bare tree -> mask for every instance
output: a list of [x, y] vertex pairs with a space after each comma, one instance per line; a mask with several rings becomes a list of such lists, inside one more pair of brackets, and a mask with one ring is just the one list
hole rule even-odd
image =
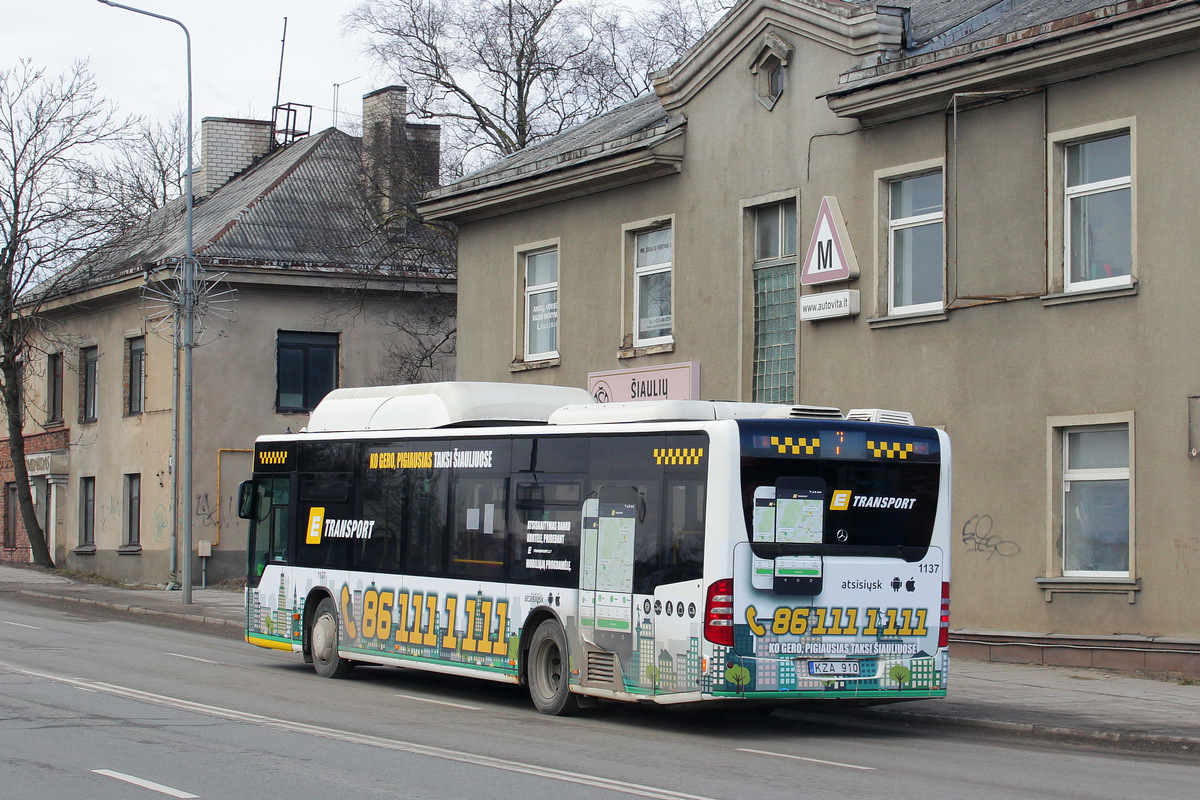
[[[363, 160], [357, 147], [342, 152], [346, 173], [354, 173], [361, 196], [351, 189], [337, 194], [344, 199], [336, 216], [356, 221], [349, 226], [346, 263], [358, 265], [347, 273], [356, 278], [349, 290], [330, 294], [325, 320], [347, 316], [365, 315], [390, 332], [385, 338], [385, 362], [371, 379], [380, 384], [404, 384], [452, 379], [457, 335], [455, 249], [455, 229], [450, 223], [425, 221], [415, 207], [426, 191], [437, 186], [439, 154], [436, 126], [421, 125], [415, 133], [405, 126], [385, 141], [363, 141], [368, 155]], [[377, 301], [384, 292], [391, 298], [382, 307]], [[402, 279], [402, 288], [396, 289], [396, 278]]]
[[389, 163], [404, 174], [366, 177], [373, 208], [387, 211], [365, 226], [383, 246], [373, 264], [391, 263], [426, 273], [424, 302], [395, 308], [383, 322], [394, 330], [388, 368], [377, 379], [393, 383], [444, 378], [453, 357], [456, 332], [454, 293], [455, 233], [451, 226], [424, 222], [414, 204], [440, 177], [454, 177], [491, 160], [508, 155], [631, 100], [650, 90], [649, 72], [676, 62], [735, 0], [656, 0], [638, 12], [595, 0], [364, 0], [345, 19], [346, 27], [367, 33], [370, 51], [381, 64], [395, 72], [408, 89], [408, 108], [418, 116], [441, 124], [441, 168], [433, 174], [412, 168], [411, 153]]
[[119, 216], [114, 221], [121, 230], [127, 230], [144, 223], [148, 216], [183, 194], [185, 181], [187, 136], [185, 114], [177, 112], [165, 123], [141, 119], [136, 122], [128, 137], [111, 150], [105, 162], [97, 167], [96, 184], [110, 196]]
[[443, 126], [444, 164], [449, 174], [517, 151], [630, 100], [649, 89], [648, 71], [669, 65], [691, 46], [726, 7], [727, 0], [659, 0], [638, 14], [598, 0], [364, 0], [346, 17], [346, 27], [367, 33], [371, 52], [381, 64], [394, 71], [410, 90], [410, 108], [423, 118], [438, 120]]
[[76, 279], [81, 259], [111, 235], [116, 205], [97, 180], [98, 150], [127, 136], [131, 123], [117, 118], [115, 108], [98, 96], [96, 84], [85, 62], [79, 62], [61, 76], [50, 77], [26, 59], [10, 69], [0, 69], [0, 397], [6, 417], [8, 442], [22, 519], [36, 564], [53, 567], [53, 561], [35, 511], [25, 462], [23, 368], [46, 324], [41, 309]]

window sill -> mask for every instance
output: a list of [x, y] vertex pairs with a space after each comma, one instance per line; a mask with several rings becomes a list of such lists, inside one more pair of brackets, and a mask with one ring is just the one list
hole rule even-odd
[[943, 310], [902, 315], [879, 317], [867, 320], [869, 327], [873, 329], [880, 328], [900, 327], [910, 325], [944, 321], [948, 319], [948, 313]]
[[675, 351], [675, 342], [669, 342], [661, 344], [644, 346], [621, 347], [618, 351], [617, 358], [621, 360], [656, 354], [671, 353]]
[[124, 545], [119, 547], [117, 551], [118, 555], [140, 555], [142, 551], [142, 548], [140, 544], [133, 544], [131, 545]]
[[514, 373], [561, 366], [561, 357], [553, 358], [535, 361], [523, 361], [519, 359], [512, 361], [509, 366], [510, 372]]
[[1099, 300], [1120, 297], [1132, 296], [1138, 293], [1139, 282], [1134, 282], [1126, 286], [1099, 289], [1081, 290], [1046, 295], [1039, 297], [1045, 307], [1086, 301]]
[[95, 545], [82, 545], [71, 551], [76, 555], [93, 555], [96, 553], [96, 549]]
[[1046, 603], [1052, 602], [1054, 593], [1085, 594], [1126, 594], [1129, 604], [1135, 604], [1136, 595], [1140, 590], [1140, 579], [1128, 578], [1090, 578], [1074, 577], [1042, 577], [1034, 580], [1044, 593]]
[[48, 420], [42, 426], [47, 430], [55, 430], [65, 428], [65, 421], [61, 418]]

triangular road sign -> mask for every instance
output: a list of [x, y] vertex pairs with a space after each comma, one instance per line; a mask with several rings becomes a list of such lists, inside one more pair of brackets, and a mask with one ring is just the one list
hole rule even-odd
[[826, 196], [822, 200], [801, 274], [801, 284], [809, 285], [853, 279], [859, 275], [858, 265], [836, 197]]

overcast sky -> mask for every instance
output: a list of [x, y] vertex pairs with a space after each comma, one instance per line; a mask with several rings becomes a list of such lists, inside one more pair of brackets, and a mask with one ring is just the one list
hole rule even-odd
[[[340, 84], [338, 127], [359, 124], [362, 95], [394, 81], [361, 55], [361, 42], [342, 35], [342, 18], [357, 0], [118, 0], [126, 5], [176, 18], [189, 28], [192, 41], [193, 113], [196, 124], [205, 116], [244, 117], [268, 120], [275, 101], [284, 17], [288, 18], [280, 100], [313, 105], [312, 131], [324, 130], [333, 123], [334, 83]], [[66, 70], [75, 59], [87, 59], [103, 96], [117, 102], [122, 111], [165, 120], [176, 111], [186, 112], [185, 37], [177, 25], [104, 5], [95, 0], [0, 0], [0, 68], [11, 68], [20, 58], [29, 57], [52, 74]]]

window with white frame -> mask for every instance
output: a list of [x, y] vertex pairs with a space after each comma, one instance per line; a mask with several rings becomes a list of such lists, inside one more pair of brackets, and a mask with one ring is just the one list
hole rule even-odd
[[888, 264], [889, 268], [888, 313], [894, 315], [940, 311], [943, 307], [944, 243], [944, 223], [942, 173], [938, 172], [892, 180], [889, 186]]
[[754, 314], [752, 383], [752, 401], [757, 402], [792, 403], [795, 397], [795, 367], [797, 326], [796, 291], [797, 287], [796, 200], [789, 200], [758, 207], [754, 211], [754, 253], [753, 276]]
[[1129, 424], [1068, 427], [1062, 429], [1062, 576], [1105, 577], [1128, 577], [1130, 572], [1131, 485]]
[[558, 357], [558, 290], [559, 270], [558, 249], [556, 247], [523, 254], [524, 302], [524, 361], [533, 361], [550, 359]]
[[673, 342], [672, 289], [673, 247], [672, 227], [668, 226], [635, 233], [634, 296], [634, 345], [640, 347]]
[[1130, 284], [1132, 269], [1132, 198], [1131, 135], [1125, 132], [1117, 135], [1069, 144], [1065, 149], [1064, 212], [1065, 222], [1064, 240], [1066, 285], [1067, 291], [1105, 288]]

